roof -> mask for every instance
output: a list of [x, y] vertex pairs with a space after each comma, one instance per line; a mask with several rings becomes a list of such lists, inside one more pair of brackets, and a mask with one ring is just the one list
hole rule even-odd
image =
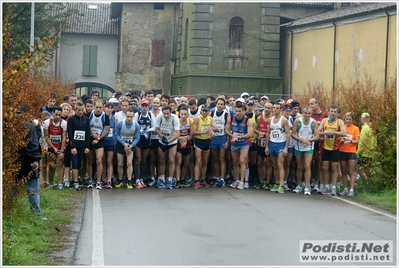
[[348, 17], [352, 17], [357, 15], [361, 15], [381, 10], [391, 9], [392, 8], [396, 8], [396, 2], [387, 2], [385, 3], [365, 3], [358, 5], [353, 6], [343, 7], [312, 16], [307, 17], [303, 18], [281, 25], [283, 27], [291, 27], [302, 26], [322, 22], [330, 21], [338, 19], [342, 19]]
[[67, 2], [66, 5], [68, 9], [77, 9], [79, 14], [74, 14], [68, 18], [68, 23], [69, 27], [65, 28], [62, 32], [64, 33], [85, 34], [108, 35], [118, 35], [118, 18], [114, 19], [111, 18], [111, 4], [101, 3], [79, 2]]

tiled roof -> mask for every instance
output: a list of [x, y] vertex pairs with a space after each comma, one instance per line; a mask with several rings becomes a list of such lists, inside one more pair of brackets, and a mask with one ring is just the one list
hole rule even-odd
[[118, 35], [118, 19], [111, 19], [111, 4], [100, 3], [80, 2], [67, 2], [66, 5], [68, 9], [77, 9], [79, 14], [74, 14], [68, 18], [68, 23], [69, 27], [63, 30], [63, 33], [87, 34], [108, 35]]
[[334, 3], [330, 2], [280, 2], [280, 5], [296, 5], [313, 6], [333, 6]]
[[348, 17], [352, 17], [358, 15], [365, 14], [376, 11], [390, 9], [396, 7], [396, 2], [387, 2], [385, 3], [365, 3], [358, 5], [353, 6], [343, 7], [312, 16], [300, 19], [281, 25], [283, 27], [289, 27], [304, 26], [304, 25], [330, 21], [338, 19], [342, 19]]

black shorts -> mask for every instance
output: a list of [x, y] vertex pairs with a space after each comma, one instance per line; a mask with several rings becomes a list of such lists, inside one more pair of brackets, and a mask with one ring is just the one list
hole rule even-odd
[[104, 148], [104, 141], [102, 138], [100, 141], [99, 140], [97, 144], [94, 144], [92, 143], [94, 139], [92, 138], [90, 138], [90, 148], [88, 149], [93, 150], [101, 148]]
[[369, 157], [359, 156], [358, 159], [358, 165], [361, 166], [369, 166], [372, 160], [373, 159]]
[[152, 150], [156, 150], [158, 148], [159, 144], [159, 140], [157, 139], [151, 139], [151, 143], [149, 148]]
[[257, 151], [257, 145], [255, 141], [255, 143], [251, 142], [251, 144], [249, 148], [249, 152], [253, 151]]
[[342, 161], [357, 160], [357, 158], [356, 153], [340, 152], [339, 153], [339, 160]]
[[317, 152], [318, 153], [320, 142], [321, 141], [315, 141], [314, 144], [314, 152]]
[[124, 151], [124, 147], [121, 143], [117, 142], [116, 146], [116, 150], [115, 151], [120, 154], [126, 154], [125, 149]]
[[141, 135], [140, 138], [139, 142], [137, 143], [137, 147], [139, 147], [141, 149], [149, 149], [151, 145], [151, 139], [146, 139], [145, 136]]
[[263, 158], [266, 157], [268, 156], [265, 154], [265, 147], [261, 147], [257, 145], [257, 155]]
[[191, 152], [191, 147], [189, 148], [177, 148], [177, 152], [181, 153], [183, 156], [189, 155]]
[[104, 148], [104, 152], [109, 152], [110, 151], [114, 152], [115, 150], [115, 145], [105, 145]]
[[322, 154], [322, 161], [339, 162], [339, 150], [327, 150], [323, 149]]
[[210, 146], [211, 140], [209, 139], [205, 139], [205, 140], [194, 138], [194, 147], [204, 152], [208, 152], [210, 150]]
[[175, 146], [177, 146], [177, 143], [171, 145], [167, 145], [160, 143], [159, 144], [159, 149], [160, 147], [162, 151], [165, 152], [165, 151], [170, 149], [174, 147]]

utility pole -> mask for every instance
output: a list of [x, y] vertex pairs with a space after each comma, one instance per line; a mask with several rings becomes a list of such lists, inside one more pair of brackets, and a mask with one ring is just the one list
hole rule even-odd
[[36, 3], [32, 2], [31, 7], [31, 25], [30, 42], [30, 51], [33, 51], [34, 41], [34, 25], [35, 9], [35, 4]]

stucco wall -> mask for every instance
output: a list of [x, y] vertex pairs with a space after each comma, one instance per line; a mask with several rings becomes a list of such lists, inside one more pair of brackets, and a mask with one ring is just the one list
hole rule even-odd
[[[63, 34], [60, 51], [61, 55], [60, 66], [60, 77], [61, 81], [81, 83], [79, 82], [91, 82], [103, 84], [115, 89], [116, 85], [115, 78], [115, 73], [117, 70], [118, 38], [114, 36], [86, 35], [68, 34]], [[83, 45], [98, 45], [98, 53], [97, 76], [93, 77], [82, 76]]]
[[[173, 26], [173, 10], [174, 4], [164, 3], [164, 10], [155, 10], [153, 3], [125, 3], [123, 6], [121, 22], [121, 70], [123, 91], [138, 91], [157, 90], [161, 89], [168, 92], [170, 88], [171, 82], [170, 78], [173, 70], [171, 59], [172, 38]], [[151, 40], [165, 40], [165, 65], [161, 67], [157, 67], [151, 66]]]
[[[346, 85], [364, 81], [368, 77], [382, 89], [396, 74], [397, 57], [396, 46], [396, 14], [388, 16], [381, 12], [373, 16], [367, 14], [365, 17], [348, 18], [344, 20], [336, 20], [335, 25], [331, 22], [324, 25], [300, 27], [294, 28], [292, 34], [289, 28], [284, 31], [283, 44], [283, 93], [302, 94], [307, 92], [309, 85], [313, 86], [321, 83], [325, 89], [331, 89], [339, 83]], [[334, 42], [336, 45], [334, 51]]]

